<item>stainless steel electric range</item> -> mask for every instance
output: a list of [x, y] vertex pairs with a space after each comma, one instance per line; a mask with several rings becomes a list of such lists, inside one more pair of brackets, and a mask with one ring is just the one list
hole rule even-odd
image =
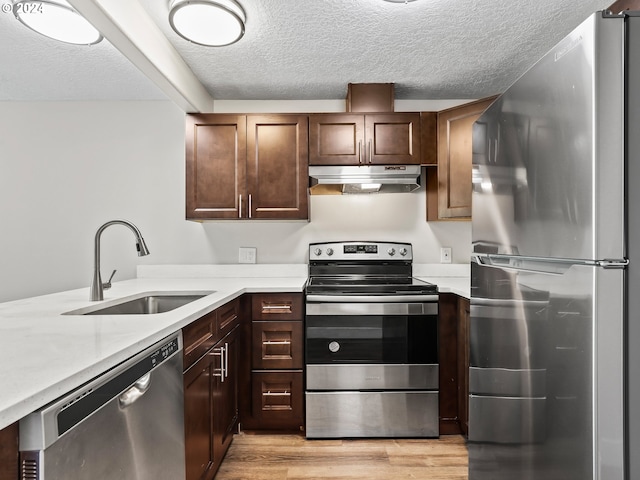
[[306, 437], [313, 438], [390, 437], [438, 437], [438, 291], [437, 286], [412, 277], [412, 245], [407, 243], [371, 242], [311, 243], [309, 250], [309, 280], [305, 289], [306, 305], [305, 330], [306, 386]]

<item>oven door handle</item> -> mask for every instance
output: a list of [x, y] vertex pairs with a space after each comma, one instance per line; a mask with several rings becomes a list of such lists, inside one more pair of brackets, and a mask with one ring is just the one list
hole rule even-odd
[[407, 303], [426, 302], [438, 302], [438, 294], [421, 295], [423, 294], [401, 295], [318, 295], [308, 294], [306, 297], [306, 302], [335, 303], [394, 303], [403, 302]]

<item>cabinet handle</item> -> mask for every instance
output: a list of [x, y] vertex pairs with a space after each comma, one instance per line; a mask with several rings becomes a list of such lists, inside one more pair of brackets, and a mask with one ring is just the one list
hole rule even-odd
[[267, 304], [269, 305], [262, 304], [262, 313], [268, 313], [266, 314], [277, 313], [292, 313], [292, 304]]
[[372, 140], [369, 140], [369, 162], [371, 165], [372, 161]]
[[291, 341], [290, 340], [274, 341], [268, 340], [266, 340], [261, 343], [264, 345], [291, 345]]
[[212, 376], [215, 377], [220, 377], [223, 384], [225, 376], [225, 347], [221, 347], [214, 349], [211, 353], [212, 356], [220, 357], [220, 369], [214, 368], [215, 371], [219, 371], [221, 373], [213, 373]]
[[291, 396], [291, 393], [286, 391], [284, 392], [274, 392], [268, 391], [261, 394], [264, 396]]
[[248, 197], [248, 218], [252, 218], [252, 194], [249, 194]]
[[219, 326], [221, 330], [225, 330], [228, 326], [230, 324], [236, 320], [238, 318], [236, 314], [234, 312], [229, 318], [224, 321], [220, 322]]
[[358, 145], [358, 160], [359, 164], [362, 164], [362, 140], [359, 140]]
[[238, 214], [238, 218], [242, 218], [242, 196], [243, 195], [239, 194], [239, 203]]
[[228, 378], [229, 368], [228, 354], [229, 350], [229, 345], [226, 341], [225, 343], [224, 350], [224, 363], [223, 370], [224, 376], [222, 381], [224, 381], [224, 378]]

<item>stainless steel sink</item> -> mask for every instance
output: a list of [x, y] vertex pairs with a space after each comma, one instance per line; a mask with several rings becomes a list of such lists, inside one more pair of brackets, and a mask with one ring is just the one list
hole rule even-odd
[[99, 305], [87, 307], [65, 313], [65, 315], [129, 315], [156, 314], [168, 312], [204, 297], [215, 292], [211, 291], [204, 292], [175, 292], [147, 293], [110, 302], [105, 302]]

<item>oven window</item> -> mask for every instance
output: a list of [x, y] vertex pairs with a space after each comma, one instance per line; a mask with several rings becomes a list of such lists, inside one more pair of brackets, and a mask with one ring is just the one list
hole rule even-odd
[[347, 363], [426, 364], [438, 363], [437, 340], [437, 315], [315, 315], [306, 317], [306, 357], [309, 364]]

